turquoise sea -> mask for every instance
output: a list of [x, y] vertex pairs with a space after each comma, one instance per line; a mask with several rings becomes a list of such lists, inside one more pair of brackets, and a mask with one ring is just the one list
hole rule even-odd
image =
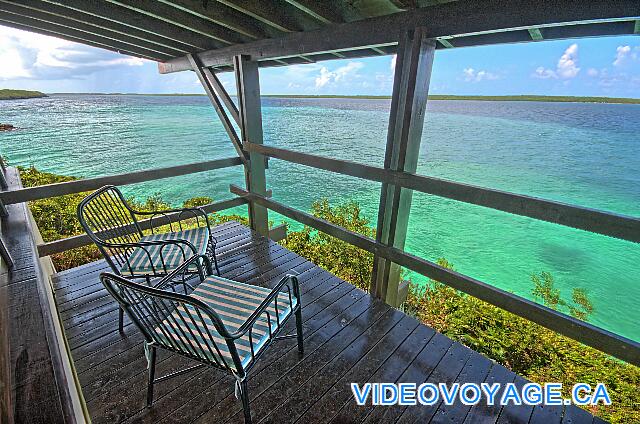
[[[516, 102], [430, 101], [417, 173], [635, 216], [640, 215], [640, 105]], [[524, 296], [531, 297], [531, 273], [551, 271], [565, 298], [570, 299], [572, 287], [586, 288], [596, 308], [590, 322], [628, 337], [640, 341], [640, 245], [419, 193], [414, 195], [407, 250], [428, 259], [447, 258], [458, 271]], [[44, 171], [89, 177], [188, 163], [231, 156], [235, 153], [206, 97], [57, 95], [50, 98], [0, 102], [0, 121], [20, 127], [16, 131], [0, 133], [0, 151], [12, 164], [33, 165]], [[263, 104], [265, 142], [275, 146], [382, 166], [389, 105], [388, 100], [265, 98]], [[328, 197], [333, 202], [354, 200], [360, 203], [366, 215], [375, 223], [380, 185], [271, 159], [267, 178], [275, 199], [307, 211], [315, 198]], [[177, 205], [190, 196], [208, 196], [219, 200], [230, 197], [229, 183], [243, 183], [241, 167], [237, 167], [126, 187], [127, 194], [143, 197], [158, 192]]]

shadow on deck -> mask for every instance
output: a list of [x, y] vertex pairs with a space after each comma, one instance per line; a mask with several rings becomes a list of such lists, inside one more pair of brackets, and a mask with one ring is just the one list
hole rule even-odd
[[[363, 292], [268, 239], [257, 235], [238, 223], [232, 222], [215, 228], [221, 272], [224, 277], [271, 288], [287, 272], [294, 270], [300, 274], [304, 324], [305, 354], [302, 359], [298, 355], [295, 340], [279, 340], [265, 352], [249, 375], [252, 415], [255, 422], [408, 422], [543, 422], [547, 424], [565, 422], [593, 422], [593, 416], [575, 407], [489, 406], [483, 404], [472, 407], [459, 404], [453, 406], [387, 407], [355, 406], [349, 383], [382, 382], [515, 382], [521, 385], [527, 382], [500, 365], [421, 324], [414, 319]], [[100, 273], [108, 270], [105, 261], [100, 261], [54, 275], [56, 299], [87, 406], [94, 423], [115, 422], [242, 422], [242, 404], [234, 398], [233, 378], [217, 370], [197, 370], [160, 383], [156, 387], [155, 403], [151, 409], [145, 409], [146, 365], [140, 332], [126, 319], [124, 336], [117, 331], [117, 306], [97, 278]], [[187, 359], [160, 350], [157, 374], [162, 375], [190, 366]], [[293, 319], [288, 325], [294, 331]]]

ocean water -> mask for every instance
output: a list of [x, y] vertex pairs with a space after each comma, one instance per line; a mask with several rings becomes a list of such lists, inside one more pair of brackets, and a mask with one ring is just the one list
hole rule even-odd
[[[434, 101], [429, 103], [417, 173], [629, 215], [640, 216], [640, 105], [510, 102]], [[454, 264], [456, 270], [531, 299], [531, 273], [550, 272], [567, 300], [575, 286], [586, 289], [596, 308], [590, 322], [627, 337], [640, 341], [640, 245], [424, 194], [415, 193], [406, 250], [431, 260], [444, 257]], [[33, 165], [44, 171], [90, 177], [233, 156], [235, 152], [206, 97], [81, 96], [61, 95], [40, 99], [0, 102], [0, 121], [20, 127], [17, 131], [0, 133], [0, 151], [12, 164]], [[263, 99], [265, 142], [273, 146], [382, 166], [390, 101], [351, 99]], [[380, 184], [343, 176], [271, 159], [267, 177], [275, 199], [307, 211], [314, 200], [325, 196], [333, 202], [352, 200], [359, 202], [366, 216], [375, 224]], [[177, 205], [192, 196], [210, 196], [217, 200], [229, 198], [229, 183], [243, 184], [242, 168], [236, 167], [125, 187], [127, 194], [142, 197], [158, 192]]]

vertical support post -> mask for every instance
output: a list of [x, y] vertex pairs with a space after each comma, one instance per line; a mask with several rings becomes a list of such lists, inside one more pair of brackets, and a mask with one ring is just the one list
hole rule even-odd
[[[243, 146], [248, 142], [256, 144], [263, 144], [263, 135], [259, 78], [258, 63], [244, 55], [234, 56], [234, 65], [238, 92], [241, 134]], [[267, 196], [266, 183], [265, 158], [262, 154], [250, 152], [248, 165], [246, 165], [246, 177], [247, 191], [255, 193], [263, 196]], [[267, 238], [269, 231], [268, 224], [268, 212], [265, 207], [249, 202], [249, 219], [251, 228]]]
[[[1, 155], [0, 158], [0, 190], [4, 191], [8, 189], [8, 184], [6, 180], [5, 174], [6, 168], [4, 163], [4, 159]], [[4, 203], [0, 199], [0, 218], [5, 218], [8, 216], [8, 212]]]
[[[427, 101], [428, 92], [436, 44], [436, 40], [427, 38], [425, 28], [418, 27], [405, 33], [399, 43], [396, 62], [391, 109], [389, 123], [384, 165], [386, 169], [415, 173], [417, 166]], [[379, 207], [376, 240], [386, 245], [403, 249], [406, 239], [413, 191], [395, 185], [383, 184], [381, 194]], [[400, 266], [385, 259], [375, 256], [370, 292], [396, 308], [402, 299], [398, 296], [401, 274]]]
[[0, 238], [0, 256], [5, 263], [7, 267], [7, 268], [11, 269], [14, 265], [13, 260], [1, 237]]
[[[4, 167], [2, 167], [2, 168], [0, 171], [0, 189], [2, 190], [6, 190], [8, 189], [8, 185], [6, 179], [4, 171], [5, 171]], [[1, 158], [0, 160], [1, 162]]]

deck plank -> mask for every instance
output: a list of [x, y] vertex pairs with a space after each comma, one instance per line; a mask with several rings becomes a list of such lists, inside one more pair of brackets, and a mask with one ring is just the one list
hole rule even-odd
[[[474, 383], [478, 385], [483, 382], [490, 371], [493, 365], [491, 360], [481, 355], [472, 355], [466, 363], [463, 369], [456, 380], [461, 386], [465, 383]], [[433, 416], [430, 422], [443, 424], [453, 422], [458, 423], [462, 423], [466, 417], [471, 407], [463, 404], [458, 400], [451, 405], [447, 405], [442, 402]]]
[[[472, 356], [472, 351], [459, 343], [454, 342], [450, 348], [426, 381], [430, 383], [454, 383], [467, 362]], [[398, 423], [429, 422], [435, 413], [439, 404], [429, 406], [408, 406], [396, 422]]]
[[[486, 396], [483, 393], [483, 401], [475, 405], [471, 408], [464, 421], [465, 424], [492, 424], [496, 422], [502, 408], [497, 401], [492, 405], [488, 405]], [[487, 377], [484, 382], [490, 385], [500, 383], [501, 385], [496, 395], [495, 399], [500, 399], [504, 391], [504, 384], [513, 382], [516, 376], [513, 372], [507, 369], [503, 366], [499, 364], [494, 364]]]
[[[453, 341], [440, 333], [436, 333], [432, 339], [427, 343], [423, 349], [401, 376], [398, 380], [398, 383], [414, 383], [418, 385], [426, 381], [452, 345]], [[379, 406], [374, 407], [364, 421], [368, 423], [385, 422], [395, 422], [401, 416], [406, 407], [396, 405], [396, 406], [385, 407]]]
[[[515, 405], [511, 403], [503, 407], [498, 420], [497, 421], [498, 424], [507, 424], [515, 422], [524, 423], [528, 423], [533, 411], [533, 406], [525, 405]], [[520, 392], [520, 390], [528, 381], [519, 376], [516, 376], [514, 383]]]
[[[434, 330], [420, 324], [409, 337], [396, 350], [393, 354], [378, 370], [378, 371], [365, 382], [370, 383], [379, 383], [396, 382], [405, 371], [420, 353], [424, 347], [432, 339], [435, 334]], [[337, 424], [347, 422], [362, 422], [372, 410], [374, 406], [368, 405], [358, 406], [351, 397], [343, 403], [338, 412], [332, 418], [330, 422]]]
[[[378, 370], [418, 327], [419, 323], [412, 317], [404, 316], [401, 321], [364, 355], [360, 355], [361, 348], [355, 343], [348, 348], [352, 351], [345, 351], [336, 359], [336, 363], [332, 363], [330, 369], [320, 371], [324, 374], [331, 375], [331, 379], [341, 378], [332, 385], [326, 388], [320, 388], [316, 378], [307, 383], [314, 393], [320, 393], [323, 389], [325, 392], [319, 396], [308, 396], [309, 408], [297, 418], [303, 422], [323, 422], [335, 414], [342, 403], [350, 394], [349, 386], [350, 382], [362, 382], [371, 378]], [[353, 360], [357, 361], [354, 365]]]
[[[256, 401], [256, 414], [258, 422], [282, 422], [288, 420], [294, 420], [302, 414], [319, 397], [323, 394], [365, 354], [402, 321], [405, 315], [385, 305], [380, 305], [379, 309], [384, 310], [384, 314], [375, 320], [369, 318], [368, 313], [363, 314], [364, 322], [362, 326], [348, 326], [336, 336], [331, 338], [316, 352], [305, 357], [301, 364], [287, 373], [278, 382], [278, 387], [266, 394], [258, 397]], [[290, 395], [273, 403], [273, 394], [286, 392]], [[378, 306], [379, 302], [375, 302], [373, 306]], [[240, 416], [236, 415], [236, 423]]]

